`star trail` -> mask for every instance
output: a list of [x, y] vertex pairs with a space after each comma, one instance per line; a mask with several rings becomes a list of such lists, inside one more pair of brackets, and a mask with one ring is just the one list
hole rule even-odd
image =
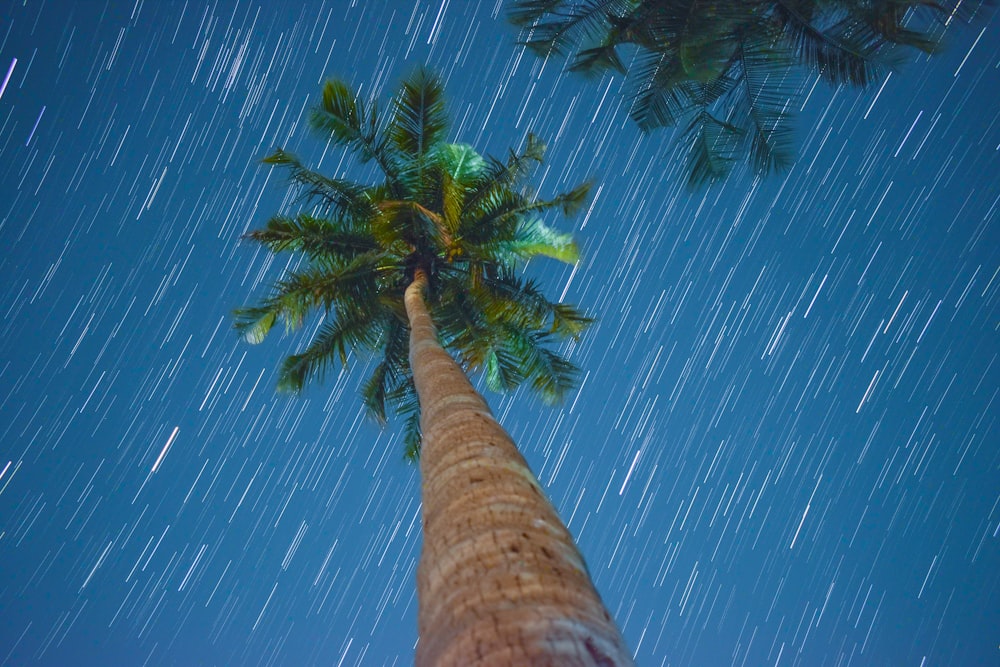
[[357, 359], [299, 397], [274, 393], [278, 364], [311, 330], [248, 346], [233, 333], [231, 311], [262, 291], [283, 269], [239, 236], [295, 204], [281, 175], [258, 163], [278, 146], [330, 175], [364, 181], [373, 173], [310, 135], [305, 119], [326, 77], [342, 77], [367, 96], [385, 100], [405, 73], [426, 62], [445, 80], [452, 138], [501, 158], [533, 131], [550, 147], [534, 183], [548, 196], [591, 178], [591, 202], [560, 228], [576, 233], [584, 257], [575, 267], [533, 262], [526, 271], [599, 320], [568, 352], [582, 370], [580, 386], [561, 406], [547, 408], [522, 395], [484, 395], [520, 447], [581, 547], [595, 583], [641, 665], [961, 666], [1000, 664], [1000, 20], [948, 25], [943, 54], [917, 57], [864, 93], [806, 80], [796, 127], [797, 161], [788, 173], [761, 181], [740, 172], [721, 185], [692, 192], [672, 155], [669, 131], [643, 136], [629, 120], [620, 78], [583, 79], [521, 50], [498, 0], [334, 1], [296, 3], [8, 1], [0, 14], [0, 452], [0, 665], [411, 665], [416, 636], [415, 568], [420, 546], [419, 470], [403, 461], [400, 433], [366, 419], [357, 392], [369, 360]]

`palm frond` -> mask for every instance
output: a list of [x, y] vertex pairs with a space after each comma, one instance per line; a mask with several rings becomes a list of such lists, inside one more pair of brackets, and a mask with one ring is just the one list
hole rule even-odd
[[[512, 0], [507, 19], [521, 30], [519, 40], [538, 56], [568, 56], [570, 70], [588, 74], [615, 71], [626, 75], [625, 91], [630, 103], [630, 115], [644, 132], [664, 127], [680, 127], [690, 186], [724, 179], [738, 160], [746, 159], [758, 175], [783, 170], [791, 163], [792, 150], [788, 131], [789, 109], [798, 92], [787, 77], [760, 79], [761, 73], [801, 66], [835, 85], [868, 86], [882, 79], [886, 72], [899, 65], [905, 48], [932, 54], [938, 50], [944, 29], [955, 19], [968, 19], [992, 0], [650, 0]], [[754, 44], [754, 55], [767, 57], [744, 62], [746, 44]], [[741, 101], [732, 86], [737, 85], [756, 91]], [[789, 97], [777, 100], [778, 90]]]
[[475, 299], [485, 318], [492, 323], [515, 324], [545, 331], [560, 339], [577, 338], [594, 320], [570, 304], [549, 301], [535, 280], [520, 277], [513, 270], [505, 270], [492, 275], [485, 275], [477, 286], [469, 291], [470, 298]]
[[398, 176], [398, 165], [388, 149], [387, 140], [380, 131], [377, 107], [373, 102], [370, 109], [366, 109], [363, 102], [345, 82], [338, 80], [329, 80], [324, 85], [321, 104], [312, 110], [309, 121], [312, 128], [326, 138], [353, 151], [362, 163], [374, 160], [389, 178], [393, 179]]
[[466, 197], [470, 190], [480, 179], [487, 167], [485, 162], [471, 146], [464, 144], [449, 144], [443, 143], [437, 145], [433, 152], [433, 160], [439, 172], [440, 191], [436, 199], [440, 204], [443, 235], [449, 237], [446, 245], [450, 247], [453, 237], [457, 233], [465, 206]]
[[483, 305], [477, 298], [473, 290], [455, 290], [456, 286], [466, 284], [457, 271], [449, 271], [440, 276], [438, 288], [439, 297], [433, 306], [432, 316], [438, 328], [438, 334], [443, 346], [453, 351], [467, 369], [480, 369], [485, 362], [490, 345], [491, 332], [486, 321]]
[[738, 150], [743, 132], [740, 128], [715, 118], [711, 113], [706, 111], [699, 114], [687, 128], [684, 135], [687, 141], [687, 150], [685, 161], [689, 187], [694, 189], [709, 183], [717, 182], [729, 175], [737, 158]]
[[327, 309], [354, 302], [363, 302], [375, 296], [378, 290], [378, 282], [381, 276], [399, 267], [381, 253], [375, 252], [357, 256], [345, 264], [328, 262], [321, 258], [317, 259], [308, 269], [289, 273], [288, 277], [278, 283], [278, 293], [283, 300], [300, 301], [314, 307], [322, 307]]
[[396, 402], [396, 414], [404, 418], [403, 431], [404, 461], [412, 464], [419, 462], [422, 438], [419, 403], [412, 380], [408, 384], [408, 389], [405, 395]]
[[379, 245], [370, 233], [364, 233], [355, 225], [343, 220], [318, 218], [306, 213], [301, 213], [294, 217], [275, 216], [270, 219], [265, 228], [252, 231], [244, 235], [245, 239], [252, 240], [265, 246], [272, 252], [301, 252], [311, 257], [323, 256], [335, 260], [350, 260], [360, 255], [379, 250]]
[[408, 463], [418, 462], [421, 442], [420, 407], [408, 360], [408, 327], [399, 321], [390, 326], [383, 341], [384, 349], [383, 357], [361, 389], [362, 398], [368, 414], [381, 424], [387, 423], [387, 408], [391, 407], [396, 416], [404, 418], [402, 439], [404, 447], [403, 459]]
[[289, 180], [302, 188], [300, 198], [305, 201], [319, 203], [325, 206], [328, 211], [338, 214], [362, 215], [370, 210], [370, 204], [365, 195], [365, 188], [351, 181], [330, 178], [305, 167], [295, 155], [279, 148], [260, 161], [265, 164], [284, 167], [289, 170]]
[[518, 359], [508, 350], [503, 347], [491, 348], [486, 357], [484, 368], [484, 376], [487, 386], [490, 390], [502, 393], [513, 392], [525, 379]]
[[506, 163], [493, 158], [488, 160], [478, 179], [471, 184], [465, 198], [465, 207], [468, 219], [495, 219], [493, 212], [504, 210], [510, 210], [526, 201], [518, 189], [531, 172], [533, 167], [543, 162], [546, 146], [536, 135], [528, 133], [524, 150], [520, 153], [510, 152]]
[[547, 334], [531, 332], [513, 327], [507, 327], [504, 338], [504, 344], [512, 357], [518, 360], [519, 371], [534, 392], [545, 403], [551, 405], [559, 403], [572, 388], [576, 385], [579, 369], [566, 358], [547, 347]]
[[471, 187], [475, 184], [486, 169], [486, 162], [471, 145], [458, 143], [438, 143], [433, 150], [433, 159], [440, 169], [455, 181], [465, 187]]
[[572, 234], [558, 232], [537, 218], [522, 218], [517, 230], [515, 238], [508, 242], [499, 245], [504, 252], [508, 252], [526, 261], [537, 256], [545, 256], [569, 264], [575, 264], [579, 259], [579, 249]]
[[525, 139], [525, 147], [519, 158], [511, 151], [511, 157], [513, 162], [518, 162], [519, 160], [530, 161], [537, 163], [542, 163], [547, 147], [543, 140], [533, 133], [529, 132]]
[[323, 325], [303, 352], [288, 356], [280, 368], [277, 390], [300, 393], [308, 381], [322, 382], [328, 370], [337, 362], [347, 367], [349, 351], [367, 352], [376, 347], [381, 337], [386, 320], [379, 312], [363, 309], [338, 313], [334, 320]]
[[454, 237], [460, 225], [466, 189], [460, 182], [453, 177], [447, 171], [443, 171], [440, 180], [440, 198], [442, 234], [447, 237], [446, 245], [455, 253], [459, 250], [454, 244]]
[[487, 198], [480, 198], [477, 209], [472, 209], [459, 227], [459, 236], [487, 254], [483, 255], [470, 251], [475, 256], [499, 258], [495, 253], [510, 249], [518, 237], [519, 230], [527, 217], [549, 210], [558, 209], [567, 216], [577, 213], [588, 199], [591, 183], [583, 183], [571, 190], [548, 199], [530, 199], [507, 188], [498, 188]]
[[262, 343], [278, 319], [279, 311], [273, 308], [263, 307], [248, 307], [234, 310], [234, 327], [241, 338], [247, 343], [256, 345]]
[[[612, 26], [609, 17], [622, 16], [630, 10], [634, 3], [627, 0], [578, 0], [574, 2], [540, 2], [536, 0], [515, 0], [508, 14], [508, 19], [523, 30], [519, 43], [541, 56], [566, 55], [573, 43], [594, 44]], [[547, 14], [555, 17], [547, 20]]]
[[302, 270], [288, 272], [284, 278], [275, 284], [272, 293], [257, 305], [236, 310], [234, 328], [247, 342], [260, 342], [279, 319], [283, 321], [287, 331], [292, 331], [301, 326], [307, 314], [313, 310], [351, 310], [373, 298], [378, 289], [377, 281], [383, 273], [393, 268], [381, 253], [366, 253], [342, 265], [334, 266], [318, 261]]
[[627, 74], [627, 69], [617, 51], [617, 42], [609, 38], [597, 46], [581, 49], [575, 56], [568, 67], [569, 71], [578, 72], [591, 77], [596, 77], [610, 71], [623, 75]]
[[439, 77], [420, 67], [409, 77], [403, 81], [395, 101], [394, 111], [389, 131], [391, 139], [398, 150], [413, 159], [425, 158], [430, 149], [443, 141], [448, 124], [443, 98], [443, 87]]
[[450, 246], [452, 236], [448, 229], [442, 214], [430, 209], [418, 202], [411, 200], [381, 202], [381, 214], [372, 220], [373, 235], [384, 243], [394, 238], [403, 245], [423, 254], [444, 255]]
[[583, 331], [594, 323], [594, 319], [586, 315], [573, 305], [564, 303], [552, 303], [552, 323], [550, 331], [553, 335], [561, 337], [569, 337], [575, 340], [579, 338]]
[[368, 380], [363, 384], [360, 392], [363, 403], [369, 415], [383, 425], [387, 419], [386, 403], [399, 391], [399, 387], [407, 382], [406, 378], [409, 371], [407, 352], [408, 331], [404, 324], [395, 319], [385, 321], [384, 338], [381, 342], [383, 347], [383, 354]]
[[677, 52], [665, 49], [661, 51], [648, 51], [638, 55], [631, 79], [633, 83], [632, 104], [629, 112], [631, 117], [644, 132], [661, 127], [671, 127], [680, 124], [697, 106], [689, 93], [690, 89], [686, 82]]
[[564, 216], [570, 217], [577, 214], [588, 200], [590, 191], [592, 187], [592, 183], [588, 181], [580, 184], [569, 191], [557, 195], [551, 199], [535, 203], [541, 207], [532, 210], [539, 211], [555, 207], [559, 208]]
[[789, 71], [791, 64], [785, 53], [773, 47], [773, 41], [765, 35], [749, 34], [740, 42], [740, 65], [735, 72], [740, 84], [734, 109], [738, 118], [746, 120], [744, 138], [749, 140], [748, 153], [751, 166], [757, 174], [763, 176], [786, 169], [792, 164], [793, 154], [791, 129], [787, 111], [789, 100], [794, 98], [797, 92]]
[[784, 32], [783, 38], [799, 61], [819, 74], [833, 85], [847, 84], [863, 88], [879, 78], [887, 64], [880, 53], [880, 41], [875, 33], [849, 14], [841, 14], [829, 20], [828, 24], [820, 26], [815, 24], [813, 15], [804, 13], [801, 0], [776, 0], [774, 7], [775, 13], [780, 19]]
[[533, 281], [518, 278], [512, 271], [504, 270], [500, 276], [486, 276], [480, 287], [461, 292], [447, 290], [448, 299], [438, 304], [433, 313], [443, 344], [456, 352], [462, 365], [471, 372], [482, 371], [488, 388], [497, 391], [511, 391], [526, 383], [545, 403], [557, 403], [576, 382], [576, 367], [548, 347], [555, 341], [577, 335], [592, 321], [569, 304], [552, 304], [544, 297]]
[[724, 75], [729, 68], [738, 46], [738, 27], [743, 20], [742, 11], [728, 16], [724, 11], [708, 11], [697, 3], [693, 3], [682, 32], [677, 35], [678, 42], [677, 55], [686, 79], [702, 83], [709, 83]]

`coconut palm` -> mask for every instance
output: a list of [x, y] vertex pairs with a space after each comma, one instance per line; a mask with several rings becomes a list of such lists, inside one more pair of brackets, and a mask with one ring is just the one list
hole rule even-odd
[[901, 50], [912, 49], [929, 54], [937, 51], [944, 26], [957, 16], [969, 19], [983, 3], [978, 0], [511, 0], [509, 20], [521, 29], [522, 43], [540, 56], [568, 56], [570, 70], [596, 75], [611, 71], [626, 75], [631, 117], [644, 132], [671, 126], [679, 129], [677, 145], [684, 157], [689, 186], [696, 186], [725, 178], [739, 160], [747, 160], [757, 176], [782, 171], [791, 165], [794, 152], [789, 119], [806, 82], [801, 71], [832, 84], [865, 87], [882, 80], [890, 69], [901, 62]]
[[632, 663], [618, 631], [595, 590], [578, 549], [516, 447], [466, 376], [481, 371], [489, 388], [509, 391], [525, 383], [546, 402], [558, 401], [574, 385], [576, 369], [555, 346], [580, 335], [591, 320], [573, 306], [548, 300], [538, 285], [518, 271], [525, 261], [541, 255], [573, 264], [579, 256], [574, 240], [542, 223], [539, 214], [555, 209], [571, 215], [587, 197], [586, 184], [551, 199], [537, 199], [525, 186], [532, 165], [543, 161], [544, 145], [530, 134], [522, 151], [502, 160], [481, 157], [470, 145], [446, 142], [447, 122], [440, 80], [422, 69], [404, 80], [388, 115], [362, 100], [342, 81], [329, 81], [309, 121], [322, 138], [374, 167], [376, 183], [366, 184], [321, 175], [281, 149], [263, 161], [284, 168], [301, 195], [300, 213], [276, 216], [246, 237], [274, 253], [293, 253], [294, 259], [268, 296], [236, 313], [236, 327], [246, 341], [259, 343], [279, 321], [294, 331], [313, 313], [318, 318], [308, 344], [281, 365], [278, 388], [298, 391], [353, 356], [370, 357], [371, 373], [360, 389], [365, 407], [380, 422], [393, 412], [403, 416], [407, 456], [419, 459], [422, 480], [423, 548], [418, 569], [418, 665], [526, 664], [615, 665]]

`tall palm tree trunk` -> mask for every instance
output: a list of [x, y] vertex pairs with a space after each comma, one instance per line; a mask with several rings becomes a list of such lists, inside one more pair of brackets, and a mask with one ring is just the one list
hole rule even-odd
[[410, 327], [410, 361], [420, 403], [423, 442], [420, 460], [423, 508], [423, 549], [418, 569], [419, 640], [416, 655], [417, 667], [496, 665], [607, 667], [632, 664], [632, 660], [615, 625], [592, 584], [584, 562], [571, 537], [511, 439], [493, 417], [484, 399], [477, 393], [458, 364], [440, 345], [424, 299], [427, 275], [419, 269], [404, 296]]

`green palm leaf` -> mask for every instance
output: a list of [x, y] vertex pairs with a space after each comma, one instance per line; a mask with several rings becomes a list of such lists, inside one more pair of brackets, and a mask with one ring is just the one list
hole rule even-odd
[[339, 362], [343, 366], [347, 367], [349, 351], [353, 349], [370, 350], [376, 346], [382, 335], [386, 319], [375, 312], [358, 310], [351, 312], [338, 314], [334, 320], [323, 325], [303, 352], [289, 356], [284, 362], [279, 373], [278, 390], [300, 393], [308, 381], [322, 381], [330, 367]]
[[403, 323], [397, 320], [392, 320], [387, 325], [383, 342], [383, 355], [366, 382], [362, 385], [361, 392], [362, 401], [369, 414], [378, 422], [384, 424], [387, 418], [386, 403], [399, 395], [401, 385], [409, 382], [405, 377], [409, 367], [407, 353], [408, 330]]
[[572, 190], [549, 199], [529, 199], [520, 193], [504, 188], [494, 191], [487, 197], [480, 198], [478, 205], [459, 226], [458, 235], [476, 248], [468, 253], [475, 257], [490, 257], [495, 259], [512, 250], [521, 228], [531, 225], [529, 217], [553, 209], [560, 209], [564, 215], [573, 215], [579, 211], [588, 198], [591, 185], [585, 182]]
[[547, 347], [547, 334], [535, 332], [510, 326], [505, 329], [504, 343], [513, 358], [517, 359], [520, 370], [526, 380], [543, 402], [550, 405], [558, 403], [565, 397], [566, 393], [576, 385], [579, 369], [566, 358]]
[[487, 354], [484, 366], [484, 375], [487, 385], [491, 390], [499, 392], [510, 392], [517, 388], [525, 379], [518, 359], [506, 349], [502, 348], [491, 348]]
[[522, 323], [540, 331], [547, 331], [560, 339], [571, 338], [575, 339], [594, 321], [572, 305], [548, 301], [536, 281], [519, 277], [514, 271], [507, 270], [483, 278], [479, 285], [469, 291], [469, 295], [485, 305], [481, 309], [491, 311], [493, 322]]
[[278, 319], [279, 311], [274, 308], [263, 306], [261, 307], [250, 307], [234, 310], [234, 316], [235, 320], [234, 327], [239, 335], [245, 342], [256, 345], [262, 343]]
[[306, 213], [301, 213], [294, 217], [276, 216], [270, 219], [265, 228], [248, 232], [244, 238], [260, 243], [276, 254], [285, 251], [300, 252], [313, 257], [323, 256], [327, 258], [348, 261], [361, 255], [379, 250], [378, 242], [369, 234], [353, 229], [351, 224], [339, 219], [318, 218]]
[[421, 435], [419, 402], [416, 394], [416, 390], [411, 379], [406, 386], [406, 390], [395, 398], [395, 407], [397, 415], [404, 420], [402, 437], [404, 449], [403, 459], [410, 463], [417, 463], [420, 455]]
[[446, 244], [450, 247], [458, 230], [465, 205], [465, 201], [470, 189], [479, 179], [486, 168], [486, 163], [471, 146], [463, 144], [453, 144], [441, 143], [434, 148], [432, 158], [440, 172], [440, 208], [442, 212], [440, 217], [443, 228], [443, 234], [448, 237]]
[[289, 181], [301, 187], [301, 198], [306, 201], [323, 204], [327, 212], [340, 214], [363, 215], [370, 205], [364, 196], [364, 189], [356, 184], [347, 180], [329, 178], [302, 165], [298, 158], [282, 149], [277, 149], [273, 154], [260, 160], [265, 164], [284, 167], [289, 170]]
[[790, 0], [784, 0], [775, 3], [775, 12], [785, 31], [783, 38], [790, 45], [792, 53], [805, 65], [821, 75], [832, 84], [845, 84], [863, 87], [878, 79], [887, 64], [880, 53], [880, 42], [877, 34], [867, 29], [852, 15], [842, 15], [822, 28], [815, 23], [817, 17], [805, 14], [804, 3]]
[[516, 238], [502, 245], [503, 250], [513, 254], [527, 261], [536, 256], [545, 256], [569, 264], [575, 263], [579, 258], [579, 249], [572, 235], [567, 233], [561, 233], [546, 225], [540, 219], [532, 218], [523, 218], [518, 228]]
[[340, 80], [329, 80], [324, 85], [321, 104], [313, 109], [309, 119], [311, 127], [325, 138], [352, 151], [362, 163], [374, 160], [387, 175], [395, 182], [399, 171], [396, 161], [387, 146], [387, 139], [380, 131], [380, 122], [376, 105], [372, 104], [370, 109], [366, 108], [364, 102], [360, 100], [346, 83]]
[[443, 141], [448, 124], [443, 101], [443, 88], [440, 80], [427, 70], [420, 68], [404, 81], [395, 102], [394, 114], [390, 126], [390, 136], [397, 150], [414, 160], [425, 157], [430, 149]]
[[332, 309], [350, 310], [370, 300], [378, 293], [378, 278], [395, 267], [379, 253], [369, 253], [357, 257], [343, 266], [334, 266], [320, 260], [303, 270], [289, 271], [283, 279], [277, 282], [271, 295], [261, 301], [259, 306], [239, 309], [235, 312], [235, 328], [247, 342], [259, 343], [279, 319], [285, 322], [286, 330], [293, 331], [300, 327], [308, 313], [314, 310], [328, 311]]
[[679, 57], [675, 51], [648, 51], [638, 55], [634, 69], [633, 87], [638, 88], [633, 93], [630, 115], [643, 131], [648, 131], [661, 127], [669, 127], [681, 124], [698, 107], [691, 94], [694, 87], [687, 84]]
[[694, 188], [723, 179], [730, 173], [737, 158], [738, 149], [741, 143], [743, 132], [740, 128], [720, 120], [705, 111], [696, 116], [686, 130], [689, 145], [686, 157], [686, 164], [688, 175], [688, 186]]
[[795, 94], [788, 72], [791, 63], [784, 53], [772, 46], [773, 42], [768, 35], [752, 34], [740, 41], [740, 66], [735, 74], [742, 89], [733, 105], [737, 117], [746, 121], [740, 124], [745, 128], [745, 135], [749, 140], [749, 147], [742, 150], [748, 153], [750, 164], [757, 174], [763, 176], [784, 170], [791, 165], [793, 153], [790, 121], [787, 111], [787, 100]]

